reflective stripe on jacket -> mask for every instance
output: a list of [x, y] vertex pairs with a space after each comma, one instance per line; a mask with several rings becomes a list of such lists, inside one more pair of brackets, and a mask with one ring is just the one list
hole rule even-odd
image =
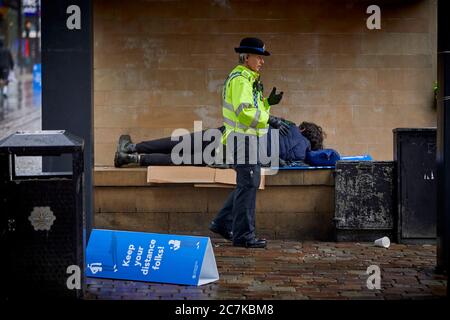
[[225, 130], [222, 139], [222, 143], [226, 145], [226, 139], [231, 132], [241, 133], [243, 134], [261, 136], [267, 133], [270, 107], [267, 101], [263, 96], [261, 92], [254, 89], [254, 82], [259, 78], [259, 74], [242, 65], [237, 65], [229, 75], [225, 81], [222, 93], [222, 110], [224, 121]]

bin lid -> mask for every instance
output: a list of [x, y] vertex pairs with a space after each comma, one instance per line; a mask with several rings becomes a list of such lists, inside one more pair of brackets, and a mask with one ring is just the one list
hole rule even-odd
[[1, 140], [0, 141], [0, 153], [31, 154], [42, 155], [40, 154], [67, 153], [78, 152], [82, 151], [84, 147], [84, 143], [83, 139], [72, 134], [65, 130], [44, 130], [40, 131], [19, 131]]
[[437, 128], [435, 127], [422, 127], [420, 128], [397, 128], [393, 129], [393, 132], [435, 132]]

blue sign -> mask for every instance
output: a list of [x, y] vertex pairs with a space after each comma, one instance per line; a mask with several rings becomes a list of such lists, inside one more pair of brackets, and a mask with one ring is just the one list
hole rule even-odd
[[33, 90], [40, 91], [41, 91], [42, 87], [42, 77], [41, 68], [41, 64], [34, 64], [33, 69], [32, 77], [33, 85]]
[[41, 64], [34, 64], [32, 78], [33, 76], [32, 84], [33, 82], [33, 105], [39, 107], [41, 106], [42, 86], [41, 68]]
[[38, 5], [40, 5], [40, 2], [37, 0], [23, 0], [22, 5], [22, 9], [25, 16], [33, 16], [37, 14], [38, 12]]
[[219, 279], [216, 263], [210, 239], [206, 237], [176, 235], [94, 229], [91, 234], [86, 253], [86, 276], [92, 277], [131, 280], [191, 285], [202, 285]]

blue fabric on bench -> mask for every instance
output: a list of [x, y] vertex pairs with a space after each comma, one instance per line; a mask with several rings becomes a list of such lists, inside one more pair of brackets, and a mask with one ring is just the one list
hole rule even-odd
[[[283, 167], [272, 167], [272, 169], [285, 170], [312, 170], [331, 169], [335, 169], [335, 166], [287, 166]], [[368, 154], [364, 154], [366, 155], [348, 156], [341, 156], [341, 159], [338, 161], [369, 161], [373, 160], [371, 156]]]
[[366, 155], [352, 156], [341, 156], [341, 160], [348, 161], [369, 161], [373, 160], [371, 156], [368, 154], [364, 154]]
[[316, 166], [318, 167], [310, 166], [306, 166], [302, 167], [271, 167], [271, 169], [284, 170], [319, 170], [330, 169], [334, 169], [337, 167], [333, 166]]
[[270, 169], [287, 170], [313, 170], [330, 169], [335, 169], [335, 166], [309, 166], [291, 167], [288, 166], [284, 167], [273, 167]]

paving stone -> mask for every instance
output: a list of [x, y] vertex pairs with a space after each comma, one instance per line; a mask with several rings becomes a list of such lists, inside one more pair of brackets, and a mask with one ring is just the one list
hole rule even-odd
[[[255, 250], [236, 248], [221, 240], [213, 239], [213, 243], [224, 243], [214, 249], [220, 277], [219, 281], [201, 287], [89, 278], [87, 280], [87, 291], [85, 299], [100, 299], [111, 300], [116, 299], [185, 300], [236, 299], [267, 300], [276, 299], [310, 300], [317, 299], [324, 300], [383, 299], [387, 300], [408, 299], [436, 299], [446, 296], [446, 276], [434, 274], [435, 258], [424, 259], [428, 254], [435, 255], [435, 246], [413, 246], [405, 245], [391, 246], [388, 254], [381, 255], [370, 246], [356, 243], [306, 242], [272, 240], [272, 246], [265, 250]], [[370, 264], [379, 264], [382, 273], [381, 290], [369, 290], [366, 286], [367, 275], [366, 270]], [[336, 263], [330, 263], [324, 258], [333, 253], [336, 257]], [[403, 254], [402, 265], [392, 256]], [[315, 258], [298, 260], [299, 255]], [[405, 268], [404, 263], [410, 263], [412, 267]]]

